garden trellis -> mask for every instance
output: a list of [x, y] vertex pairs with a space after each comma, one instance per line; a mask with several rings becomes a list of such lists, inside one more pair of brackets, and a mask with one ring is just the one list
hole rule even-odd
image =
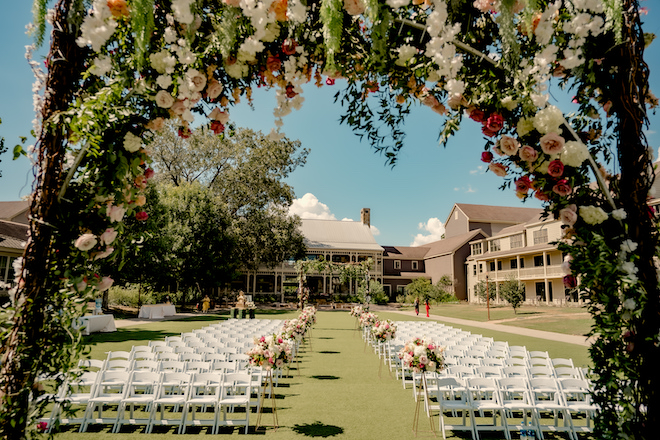
[[[558, 247], [568, 255], [566, 285], [579, 287], [595, 319], [591, 352], [594, 363], [595, 401], [601, 406], [596, 425], [598, 438], [651, 438], [658, 430], [658, 380], [654, 372], [658, 351], [659, 288], [655, 264], [658, 243], [657, 224], [646, 203], [653, 178], [651, 156], [642, 130], [647, 123], [647, 108], [658, 103], [649, 90], [639, 3], [632, 0], [445, 0], [111, 0], [59, 0], [49, 12], [47, 0], [35, 0], [35, 37], [43, 41], [47, 21], [53, 28], [45, 73], [37, 70], [37, 143], [34, 151], [35, 179], [30, 211], [30, 235], [23, 259], [17, 265], [13, 315], [3, 328], [2, 369], [2, 437], [19, 440], [33, 431], [32, 385], [41, 373], [69, 370], [81, 348], [80, 336], [70, 331], [82, 303], [113, 283], [103, 273], [104, 263], [123, 264], [123, 257], [135, 241], [122, 227], [125, 216], [146, 220], [144, 190], [147, 184], [150, 139], [168, 118], [178, 123], [180, 136], [189, 136], [191, 124], [201, 122], [219, 136], [231, 136], [224, 132], [233, 103], [250, 99], [253, 87], [274, 88], [276, 127], [270, 135], [278, 138], [283, 116], [303, 105], [303, 84], [342, 86], [336, 97], [346, 108], [342, 119], [393, 163], [404, 139], [403, 123], [411, 105], [421, 103], [439, 114], [441, 142], [446, 142], [465, 116], [482, 124], [485, 144], [481, 159], [523, 198], [535, 197], [547, 202], [547, 212], [564, 222], [564, 236]], [[573, 89], [580, 111], [568, 116], [550, 102], [548, 88], [554, 82]], [[595, 158], [601, 161], [597, 167], [602, 190], [590, 185], [589, 163]]]

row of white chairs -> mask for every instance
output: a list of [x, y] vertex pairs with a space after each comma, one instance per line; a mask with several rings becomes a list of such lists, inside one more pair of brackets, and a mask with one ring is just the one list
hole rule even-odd
[[[49, 430], [58, 425], [80, 424], [79, 432], [84, 432], [93, 424], [112, 424], [112, 432], [119, 432], [122, 425], [143, 425], [147, 434], [157, 425], [178, 426], [178, 433], [185, 433], [187, 426], [208, 425], [213, 434], [217, 433], [218, 426], [244, 426], [247, 434], [251, 407], [260, 408], [260, 394], [263, 384], [263, 371], [254, 369], [251, 373], [189, 372], [179, 372], [107, 371], [85, 372], [79, 377], [66, 381], [54, 399], [53, 409], [47, 421]], [[80, 418], [70, 418], [70, 408], [85, 408]], [[240, 414], [235, 411], [238, 407], [243, 409]], [[238, 413], [239, 417], [229, 416]], [[138, 414], [136, 407], [142, 409]], [[209, 417], [209, 408], [213, 414]]]
[[[425, 406], [429, 416], [436, 410], [439, 414], [439, 427], [445, 437], [445, 430], [470, 430], [473, 439], [478, 440], [480, 431], [502, 431], [506, 439], [512, 439], [511, 432], [523, 429], [532, 429], [535, 433], [535, 437], [542, 439], [544, 432], [557, 432], [566, 433], [570, 439], [578, 440], [578, 433], [591, 433], [593, 417], [597, 409], [591, 400], [589, 385], [584, 379], [524, 378], [469, 378], [463, 380], [451, 377], [427, 374], [425, 378]], [[461, 419], [462, 423], [446, 424], [445, 417], [454, 417], [454, 421]]]
[[[258, 405], [254, 397], [263, 391], [266, 377], [262, 369], [249, 366], [249, 357], [243, 353], [253, 346], [255, 337], [280, 332], [283, 320], [228, 320], [204, 328], [133, 347], [130, 351], [114, 351], [106, 353], [106, 359], [93, 359], [80, 361], [79, 366], [83, 372], [66, 380], [49, 396], [54, 402], [50, 417], [46, 419], [49, 431], [57, 424], [80, 424], [80, 431], [85, 431], [92, 423], [113, 423], [113, 432], [118, 431], [123, 423], [145, 425], [145, 432], [151, 432], [154, 426], [159, 424], [178, 425], [183, 433], [189, 424], [200, 424], [195, 418], [196, 413], [181, 400], [183, 394], [198, 402], [207, 398], [199, 395], [201, 378], [224, 378], [220, 386], [207, 387], [205, 394], [217, 392], [220, 398], [216, 404], [204, 404], [205, 409], [211, 405], [216, 415], [211, 421], [205, 420], [214, 434], [220, 425], [244, 424], [247, 433], [249, 421], [249, 408]], [[247, 395], [253, 397], [243, 420], [227, 419], [226, 406], [232, 402], [230, 410], [239, 404], [240, 398], [228, 395], [236, 392], [235, 380], [239, 377], [251, 377]], [[62, 408], [72, 405], [85, 408], [84, 416], [76, 418], [70, 417]], [[138, 423], [133, 416], [133, 405], [139, 403], [147, 412]], [[104, 417], [102, 413], [108, 405], [117, 408], [113, 416]], [[168, 396], [175, 387], [167, 384], [173, 381], [177, 382], [179, 390], [176, 396]], [[277, 385], [282, 370], [274, 370], [273, 375], [273, 386]], [[178, 402], [165, 418], [166, 402]], [[125, 419], [126, 406], [130, 403], [130, 415]], [[205, 341], [204, 347], [197, 346], [199, 341]], [[94, 417], [94, 412], [98, 412], [98, 417]]]
[[[382, 344], [374, 341], [366, 329], [363, 333], [363, 337], [395, 372], [397, 379], [401, 379], [403, 386], [412, 385], [414, 399], [422, 398], [429, 418], [433, 409], [440, 412], [440, 427], [445, 437], [445, 429], [466, 429], [470, 431], [473, 439], [478, 439], [480, 430], [491, 430], [502, 431], [507, 439], [511, 438], [510, 432], [521, 428], [517, 424], [509, 423], [514, 415], [522, 416], [523, 422], [529, 421], [540, 439], [546, 431], [566, 432], [571, 439], [577, 439], [577, 432], [591, 432], [591, 420], [596, 409], [590, 400], [591, 384], [587, 377], [587, 369], [575, 368], [573, 360], [565, 358], [551, 358], [547, 351], [529, 351], [523, 346], [509, 346], [507, 342], [502, 342], [433, 322], [396, 321], [397, 330], [395, 339]], [[442, 371], [422, 375], [406, 369], [397, 354], [407, 341], [420, 336], [430, 339], [444, 348], [445, 367]], [[457, 425], [445, 425], [444, 417], [449, 410], [451, 416], [457, 416], [458, 409], [462, 410], [461, 419], [464, 423]], [[483, 417], [485, 411], [493, 418], [491, 423], [482, 424], [482, 418], [477, 423], [477, 415]], [[547, 410], [551, 412], [551, 423], [547, 421]], [[419, 385], [423, 382], [425, 387], [421, 395]], [[515, 405], [521, 405], [527, 408], [523, 411]]]

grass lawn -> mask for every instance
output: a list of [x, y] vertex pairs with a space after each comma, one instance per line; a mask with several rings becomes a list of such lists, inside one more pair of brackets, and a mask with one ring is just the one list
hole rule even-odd
[[[415, 406], [411, 388], [403, 389], [402, 385], [383, 368], [379, 377], [379, 360], [370, 348], [366, 347], [355, 327], [355, 319], [346, 311], [318, 312], [318, 321], [313, 330], [311, 342], [302, 346], [298, 365], [294, 362], [288, 377], [281, 380], [276, 392], [276, 402], [279, 427], [276, 431], [272, 428], [254, 433], [256, 414], [252, 414], [250, 432], [246, 437], [281, 439], [316, 437], [368, 440], [415, 438], [412, 428]], [[108, 350], [127, 350], [133, 345], [144, 345], [150, 340], [203, 327], [225, 317], [205, 315], [178, 321], [163, 321], [123, 328], [116, 333], [91, 335], [88, 340], [93, 358], [102, 358]], [[511, 345], [525, 345], [530, 349], [547, 349], [553, 357], [572, 357], [578, 366], [586, 359], [586, 348], [532, 339], [510, 334], [490, 334], [480, 329], [463, 329], [494, 337], [499, 340], [508, 340]], [[94, 432], [78, 433], [73, 429], [55, 435], [55, 440], [145, 439], [141, 429], [134, 431], [128, 426], [119, 434], [111, 434], [109, 425], [93, 426]], [[289, 318], [297, 316], [296, 312], [273, 311], [266, 314], [257, 314], [259, 318]], [[182, 438], [171, 428], [154, 434], [154, 438]], [[394, 313], [378, 312], [379, 317], [396, 320], [413, 319]], [[239, 428], [221, 430], [221, 436], [245, 436]], [[428, 420], [423, 411], [419, 421], [420, 429], [430, 429]], [[191, 429], [184, 437], [200, 434], [206, 435], [206, 428]], [[468, 432], [460, 432], [447, 438], [460, 439], [471, 438]], [[486, 439], [504, 439], [503, 434], [484, 434], [479, 437]], [[273, 419], [269, 412], [262, 415], [262, 424], [271, 424]], [[555, 437], [546, 434], [546, 438], [567, 438], [567, 435]], [[427, 437], [433, 434], [420, 432], [419, 437]], [[436, 428], [439, 420], [437, 415], [433, 418]]]
[[[490, 306], [490, 321], [505, 325], [576, 335], [586, 335], [590, 330], [593, 322], [586, 308], [578, 307], [531, 306], [527, 305], [521, 307], [516, 312], [508, 305]], [[481, 322], [488, 322], [488, 308], [482, 304], [444, 304], [432, 306], [431, 313], [435, 315], [464, 319]], [[413, 307], [403, 307], [402, 310], [413, 310]]]

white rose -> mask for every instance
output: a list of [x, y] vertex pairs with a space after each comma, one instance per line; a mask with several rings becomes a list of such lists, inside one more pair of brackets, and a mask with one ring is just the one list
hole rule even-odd
[[114, 281], [112, 278], [108, 277], [103, 277], [99, 283], [95, 286], [96, 289], [100, 291], [104, 291], [108, 289], [113, 285]]
[[75, 247], [82, 251], [87, 251], [93, 248], [97, 243], [97, 239], [95, 235], [90, 233], [85, 233], [78, 238], [74, 243]]
[[171, 108], [175, 101], [171, 94], [165, 90], [161, 90], [156, 94], [155, 99], [155, 101], [157, 105], [161, 108]]
[[561, 159], [563, 164], [568, 166], [577, 167], [581, 166], [584, 161], [588, 159], [590, 153], [589, 152], [584, 144], [580, 142], [574, 141], [567, 141], [564, 145], [561, 154]]
[[552, 132], [558, 133], [560, 132], [559, 127], [563, 124], [564, 120], [563, 113], [555, 106], [551, 105], [537, 112], [533, 119], [534, 128], [536, 128], [539, 133], [544, 134]]
[[206, 85], [207, 80], [205, 76], [195, 69], [189, 69], [186, 73], [186, 79], [189, 89], [194, 92], [201, 92]]
[[156, 82], [162, 89], [166, 89], [170, 87], [172, 83], [172, 80], [171, 75], [165, 74], [161, 75], [159, 75], [156, 80]]
[[108, 228], [103, 232], [99, 238], [100, 238], [101, 243], [108, 245], [112, 244], [116, 238], [118, 233], [114, 228]]
[[141, 139], [130, 132], [125, 135], [123, 147], [128, 151], [132, 153], [136, 152], [140, 149], [142, 144]]
[[582, 217], [586, 223], [593, 225], [603, 223], [608, 217], [607, 213], [599, 207], [593, 206], [580, 206], [579, 211], [580, 217]]

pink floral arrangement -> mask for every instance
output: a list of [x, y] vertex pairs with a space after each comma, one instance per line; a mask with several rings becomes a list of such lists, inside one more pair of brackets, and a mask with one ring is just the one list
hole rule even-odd
[[305, 322], [298, 319], [293, 319], [291, 320], [286, 320], [283, 325], [282, 332], [282, 336], [286, 339], [294, 340], [298, 341], [302, 341], [307, 330], [307, 326]]
[[397, 328], [395, 324], [390, 320], [382, 320], [376, 322], [372, 327], [372, 336], [378, 341], [382, 341], [382, 342], [390, 340], [394, 338]]
[[408, 341], [400, 351], [398, 355], [402, 361], [404, 366], [411, 369], [415, 372], [433, 372], [442, 370], [444, 367], [444, 349], [431, 340], [419, 338]]
[[292, 351], [289, 343], [283, 335], [274, 335], [264, 336], [254, 339], [255, 346], [245, 353], [250, 357], [249, 362], [251, 366], [259, 366], [269, 370], [275, 368], [281, 368], [292, 361]]
[[359, 305], [352, 307], [350, 312], [351, 316], [358, 318], [364, 313], [364, 309], [363, 306]]
[[364, 312], [359, 318], [359, 323], [360, 327], [364, 328], [365, 327], [372, 327], [378, 320], [378, 318], [376, 314], [369, 312]]

